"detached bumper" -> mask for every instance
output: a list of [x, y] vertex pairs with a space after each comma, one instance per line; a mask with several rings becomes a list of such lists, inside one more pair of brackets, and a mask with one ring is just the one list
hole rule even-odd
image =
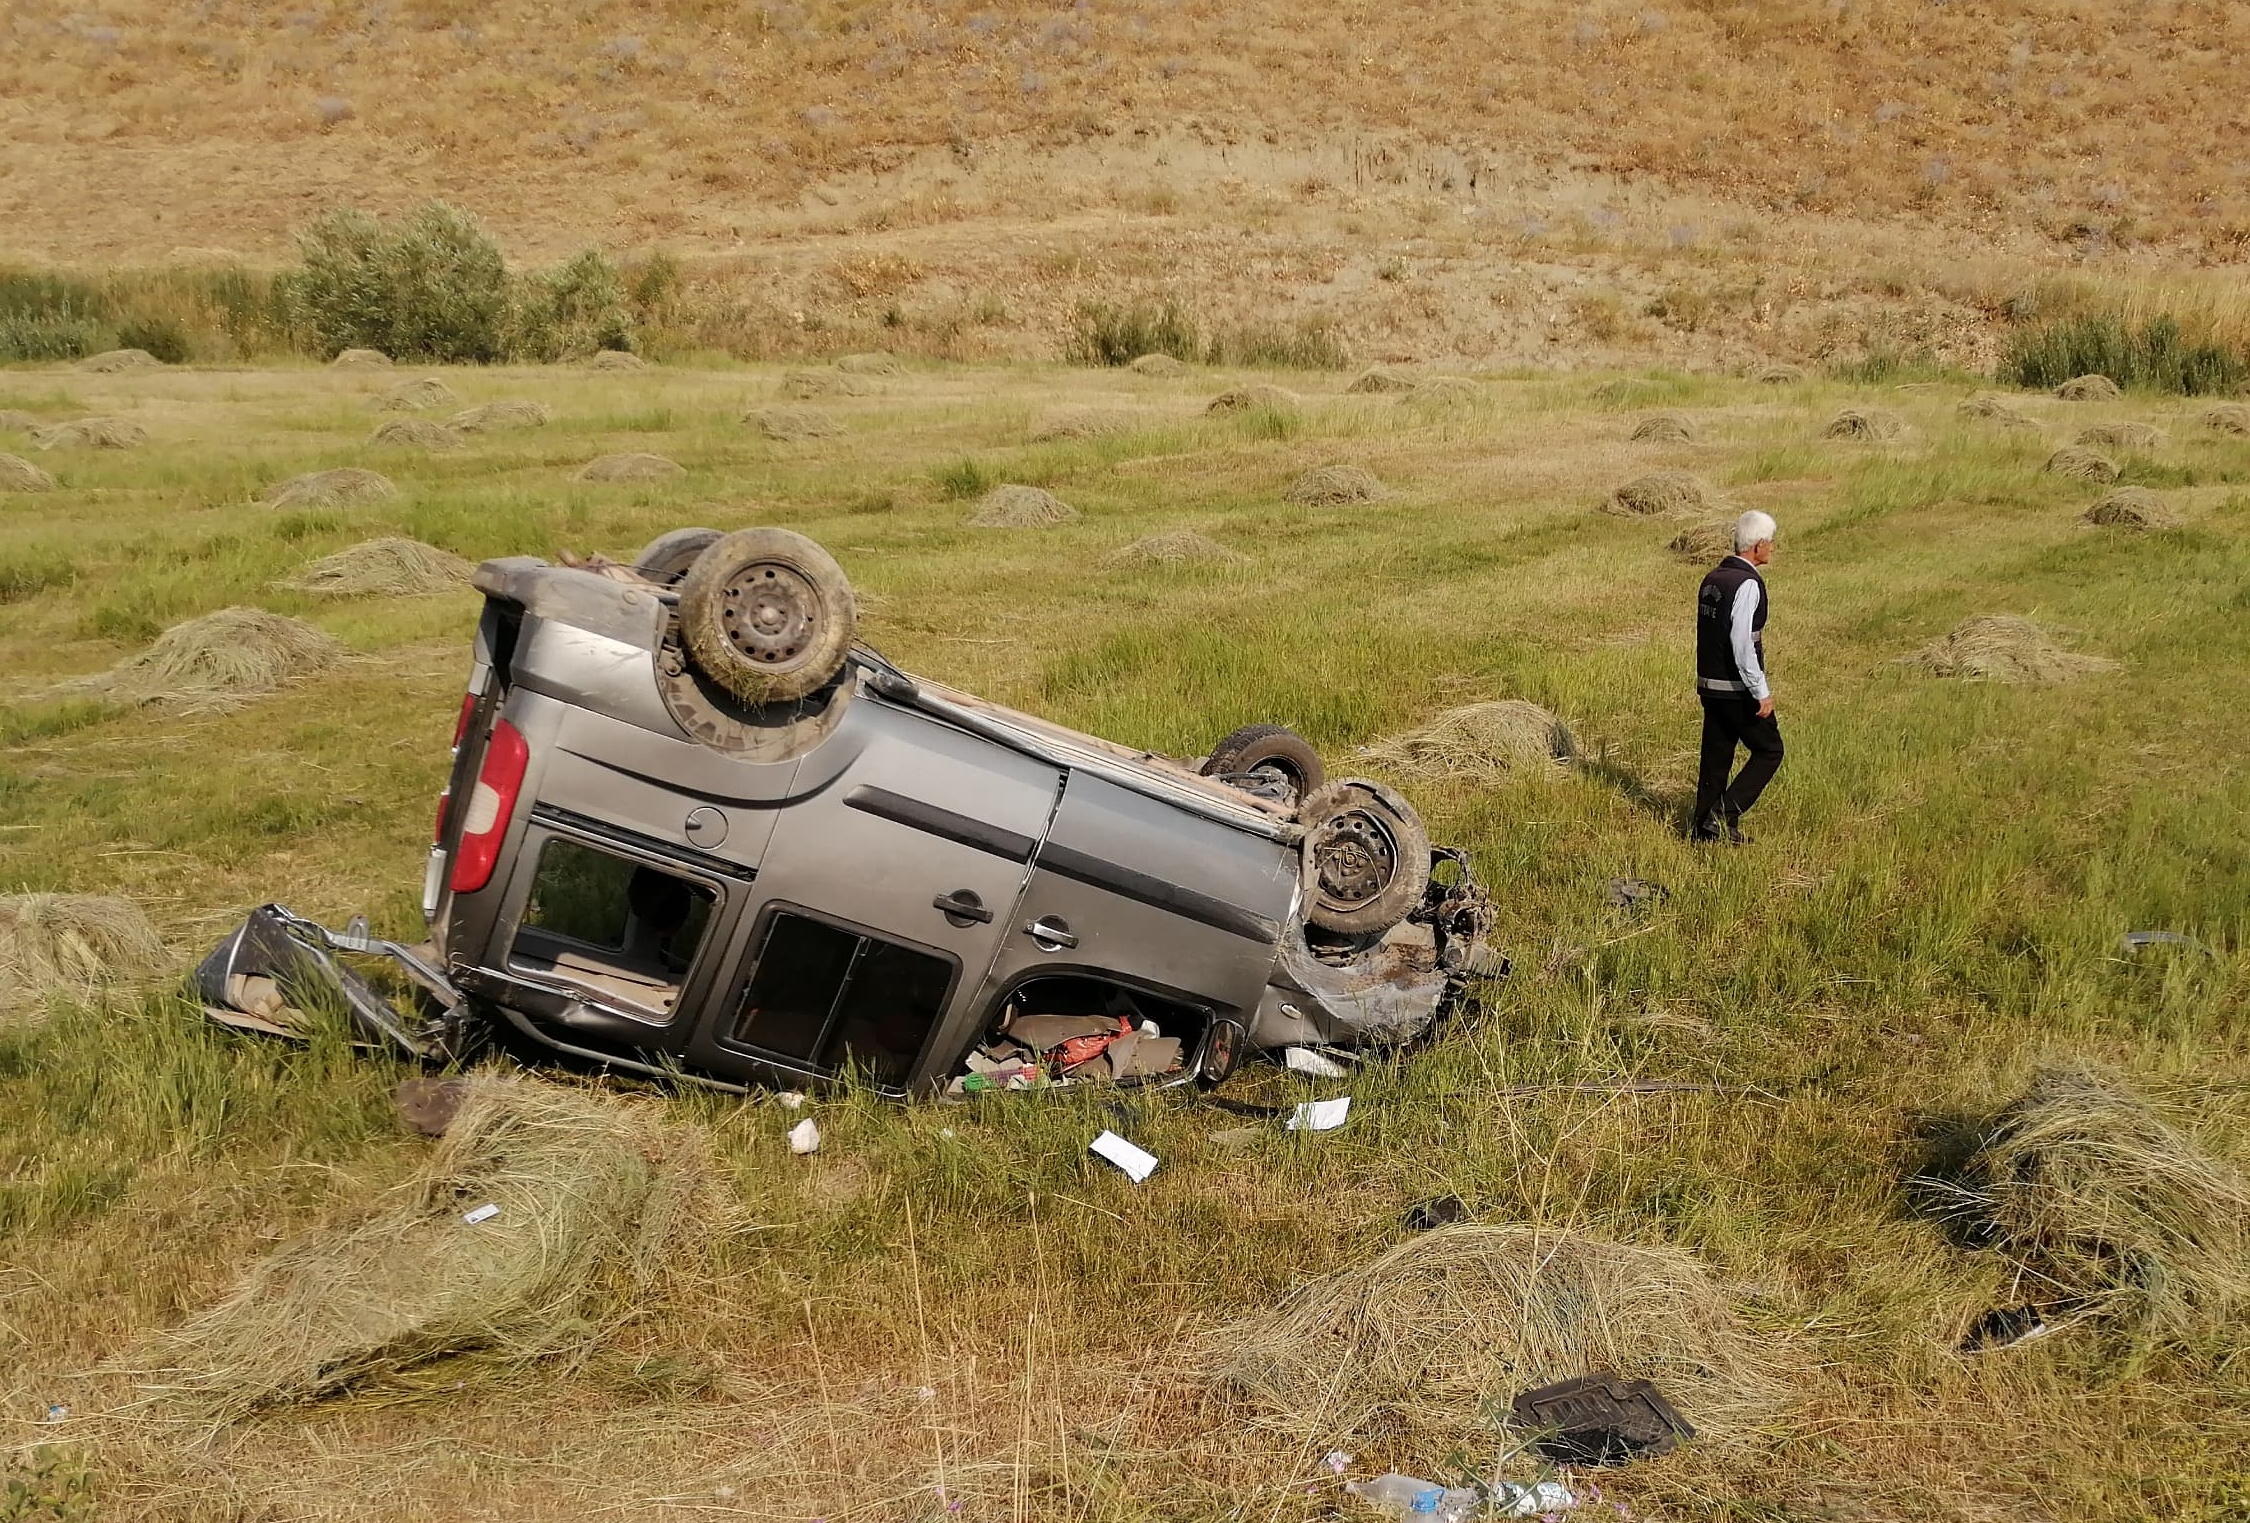
[[[303, 1036], [307, 1011], [341, 1008], [361, 1038], [417, 1058], [443, 1057], [452, 1016], [462, 1007], [463, 995], [440, 970], [408, 947], [370, 935], [360, 919], [340, 934], [273, 903], [258, 908], [196, 967], [190, 982], [208, 1017], [233, 1028], [286, 1036]], [[436, 1001], [442, 1012], [435, 1020], [407, 1016], [334, 953], [386, 956]]]

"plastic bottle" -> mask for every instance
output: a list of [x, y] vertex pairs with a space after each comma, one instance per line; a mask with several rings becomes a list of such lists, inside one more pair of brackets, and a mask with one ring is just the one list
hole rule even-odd
[[1481, 1499], [1473, 1489], [1446, 1488], [1429, 1481], [1392, 1472], [1365, 1482], [1346, 1483], [1346, 1492], [1396, 1518], [1417, 1520], [1430, 1519], [1437, 1523], [1463, 1523], [1477, 1514]]

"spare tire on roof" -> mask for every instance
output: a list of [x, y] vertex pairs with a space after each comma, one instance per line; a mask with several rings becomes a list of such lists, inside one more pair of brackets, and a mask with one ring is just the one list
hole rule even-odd
[[747, 704], [758, 705], [803, 699], [827, 684], [843, 666], [856, 632], [856, 603], [846, 575], [828, 552], [809, 538], [782, 528], [751, 528], [728, 533], [700, 552], [680, 583], [679, 626], [688, 655], [709, 679]]

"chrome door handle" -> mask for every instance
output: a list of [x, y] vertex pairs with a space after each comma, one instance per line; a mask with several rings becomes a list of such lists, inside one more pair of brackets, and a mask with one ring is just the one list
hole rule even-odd
[[1041, 917], [1026, 924], [1022, 929], [1042, 950], [1051, 952], [1077, 947], [1079, 938], [1069, 930], [1067, 923], [1053, 917]]
[[982, 904], [981, 897], [972, 890], [963, 889], [939, 895], [933, 901], [933, 907], [942, 912], [949, 921], [957, 926], [965, 926], [972, 923], [990, 923], [994, 917], [993, 912]]

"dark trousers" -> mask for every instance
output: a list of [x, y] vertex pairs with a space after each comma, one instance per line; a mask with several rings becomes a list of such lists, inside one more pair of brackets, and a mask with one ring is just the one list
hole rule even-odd
[[[1704, 692], [1700, 694], [1704, 713], [1698, 783], [1691, 829], [1699, 833], [1715, 830], [1721, 824], [1737, 820], [1753, 806], [1782, 763], [1785, 749], [1775, 717], [1758, 718], [1756, 700]], [[1737, 745], [1747, 748], [1748, 758], [1729, 782]]]

